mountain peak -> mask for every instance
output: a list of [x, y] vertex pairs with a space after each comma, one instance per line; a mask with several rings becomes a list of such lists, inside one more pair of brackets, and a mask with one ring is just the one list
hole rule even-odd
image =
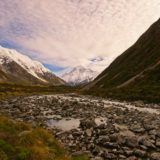
[[92, 70], [86, 67], [82, 66], [78, 66], [71, 69], [71, 70], [65, 73], [63, 73], [60, 77], [65, 80], [68, 84], [75, 86], [76, 85], [85, 84], [93, 80], [98, 74], [98, 72]]
[[[1, 46], [0, 49], [0, 70], [2, 70], [7, 76], [11, 77], [13, 76], [15, 78], [23, 75], [23, 77], [20, 77], [20, 79], [23, 79], [24, 76], [24, 80], [25, 81], [27, 82], [32, 80], [33, 81], [37, 81], [34, 83], [54, 84], [54, 83], [56, 79], [56, 83], [63, 82], [62, 80], [61, 80], [53, 74], [50, 70], [46, 68], [39, 62], [31, 59], [27, 56], [20, 53], [15, 50], [11, 49], [8, 49]], [[0, 76], [0, 81], [2, 81], [1, 78]], [[25, 77], [27, 74], [27, 78]], [[53, 82], [50, 81], [53, 80]], [[29, 82], [29, 83], [33, 83], [31, 82]], [[24, 73], [25, 75], [22, 74]], [[15, 70], [14, 68], [15, 66]], [[10, 78], [12, 79], [14, 78]], [[20, 73], [17, 73], [18, 72]]]

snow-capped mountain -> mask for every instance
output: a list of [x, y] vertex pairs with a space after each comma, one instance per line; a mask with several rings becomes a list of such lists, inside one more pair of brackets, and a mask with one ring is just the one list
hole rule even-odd
[[40, 62], [36, 61], [35, 61], [24, 55], [12, 49], [8, 49], [0, 46], [0, 82], [6, 83], [7, 82], [19, 84], [41, 84], [60, 85], [65, 84], [65, 82], [56, 76], [49, 70], [43, 66]]
[[98, 74], [98, 72], [92, 70], [84, 67], [82, 66], [78, 66], [65, 73], [60, 75], [60, 77], [64, 80], [70, 85], [74, 86], [82, 84], [85, 84], [95, 79]]

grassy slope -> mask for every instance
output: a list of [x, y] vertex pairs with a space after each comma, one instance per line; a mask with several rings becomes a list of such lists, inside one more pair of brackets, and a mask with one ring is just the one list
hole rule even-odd
[[8, 160], [6, 159], [13, 160], [50, 160], [54, 159], [59, 160], [69, 160], [69, 157], [62, 147], [58, 143], [53, 137], [50, 133], [41, 128], [33, 128], [29, 125], [21, 122], [15, 122], [9, 119], [4, 117], [0, 117], [0, 160]]
[[103, 76], [103, 75], [107, 74], [107, 76], [102, 79], [97, 85], [103, 83], [105, 87], [113, 87], [118, 86], [139, 73], [148, 67], [152, 66], [160, 60], [160, 43], [159, 39], [160, 35], [160, 20], [159, 20], [148, 29], [148, 31], [143, 34], [136, 43], [121, 55], [101, 74], [100, 74], [98, 78]]
[[[87, 93], [91, 94], [93, 93], [100, 96], [108, 96], [114, 98], [123, 99], [136, 100], [140, 99], [145, 100], [152, 102], [160, 102], [159, 95], [160, 97], [160, 64], [151, 70], [143, 71], [160, 61], [160, 43], [159, 39], [160, 35], [160, 20], [159, 20], [151, 26], [140, 38], [134, 45], [121, 55], [105, 70], [97, 77], [95, 81], [98, 81], [90, 89]], [[123, 84], [133, 77], [142, 72], [144, 73], [139, 77], [127, 85], [120, 88], [116, 88]]]
[[6, 98], [14, 96], [24, 96], [29, 95], [46, 94], [51, 94], [68, 93], [75, 92], [79, 89], [78, 88], [66, 86], [47, 86], [49, 87], [43, 86], [24, 86], [20, 85], [4, 84], [0, 84], [0, 99], [2, 98]]
[[70, 157], [66, 151], [64, 149], [54, 138], [49, 132], [41, 128], [34, 128], [30, 125], [25, 123], [20, 122], [16, 122], [8, 118], [0, 116], [0, 160], [88, 160], [87, 156], [81, 155], [83, 156], [71, 157]]

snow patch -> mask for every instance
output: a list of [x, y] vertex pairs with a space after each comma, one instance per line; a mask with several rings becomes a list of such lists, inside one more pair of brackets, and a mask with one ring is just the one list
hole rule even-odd
[[98, 74], [99, 73], [88, 68], [86, 68], [82, 66], [78, 66], [72, 69], [72, 70], [62, 74], [63, 75], [60, 75], [61, 78], [65, 80], [65, 81], [71, 85], [76, 85], [90, 82], [91, 81], [95, 79]]
[[16, 50], [4, 48], [0, 46], [0, 65], [3, 65], [5, 63], [9, 63], [14, 61], [15, 62], [18, 64], [29, 73], [35, 77], [39, 79], [44, 82], [48, 82], [37, 75], [43, 75], [48, 72], [52, 73], [53, 74], [52, 72], [43, 66], [40, 62], [32, 60], [28, 57], [16, 51]]

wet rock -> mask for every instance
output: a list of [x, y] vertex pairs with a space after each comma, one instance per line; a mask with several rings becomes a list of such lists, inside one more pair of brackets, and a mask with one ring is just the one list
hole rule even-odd
[[127, 157], [123, 155], [119, 155], [119, 159], [121, 160], [125, 160], [126, 158]]
[[96, 147], [92, 150], [92, 154], [96, 156], [99, 154], [100, 150], [98, 147]]
[[97, 144], [102, 145], [102, 146], [106, 144], [105, 143], [110, 141], [110, 138], [107, 136], [98, 136], [100, 137], [96, 140]]
[[116, 143], [106, 142], [106, 144], [105, 142], [103, 146], [106, 148], [119, 148], [119, 145]]
[[145, 130], [149, 131], [155, 129], [155, 127], [152, 123], [151, 125], [150, 122], [144, 122], [143, 125], [145, 129]]
[[160, 138], [157, 138], [156, 141], [156, 146], [159, 147], [160, 147]]
[[146, 156], [146, 152], [142, 150], [138, 149], [135, 149], [133, 152], [134, 155], [138, 157], [141, 157], [142, 158]]
[[124, 135], [120, 135], [120, 133], [117, 138], [117, 143], [120, 145], [124, 145], [126, 142], [126, 137]]
[[148, 133], [149, 135], [153, 135], [156, 136], [157, 134], [157, 130], [153, 129], [152, 131], [151, 129]]
[[132, 125], [130, 128], [130, 130], [136, 133], [144, 133], [145, 131], [145, 130], [141, 125], [137, 124], [136, 125]]
[[129, 157], [125, 160], [138, 160], [137, 157], [133, 156]]
[[67, 137], [71, 140], [75, 139], [74, 138], [72, 134], [71, 134]]
[[125, 138], [126, 140], [126, 142], [125, 142], [128, 147], [137, 147], [138, 145], [138, 140], [136, 136], [130, 136]]
[[112, 160], [117, 158], [117, 156], [112, 153], [106, 153], [104, 158], [107, 159]]
[[160, 129], [158, 129], [157, 132], [156, 136], [160, 138]]
[[154, 152], [155, 153], [152, 153], [150, 158], [152, 159], [150, 160], [160, 160], [160, 152], [158, 153], [159, 152]]
[[128, 147], [122, 147], [123, 151], [124, 151], [124, 155], [128, 157], [132, 156], [133, 155], [133, 151], [129, 149], [131, 148]]
[[85, 132], [88, 137], [91, 137], [92, 135], [93, 130], [91, 129], [87, 129]]
[[152, 141], [146, 137], [142, 137], [144, 138], [140, 139], [139, 143], [149, 148], [156, 148]]
[[95, 119], [94, 118], [90, 118], [88, 119], [84, 119], [80, 121], [80, 127], [83, 128], [91, 128], [96, 127]]

